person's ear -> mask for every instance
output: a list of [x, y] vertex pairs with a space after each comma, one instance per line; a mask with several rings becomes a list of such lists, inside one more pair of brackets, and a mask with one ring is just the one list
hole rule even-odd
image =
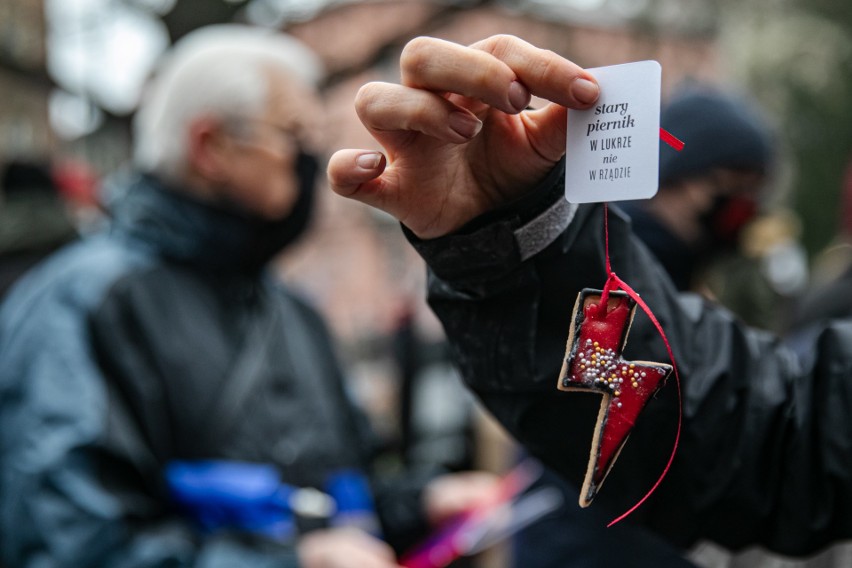
[[212, 117], [199, 117], [192, 121], [188, 130], [188, 161], [190, 168], [203, 178], [211, 182], [223, 182], [227, 176], [227, 166], [231, 158], [230, 151], [230, 140], [224, 129], [221, 121]]

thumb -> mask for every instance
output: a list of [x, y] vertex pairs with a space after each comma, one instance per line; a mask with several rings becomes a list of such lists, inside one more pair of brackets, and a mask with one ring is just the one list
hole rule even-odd
[[386, 204], [388, 197], [393, 191], [387, 176], [382, 177], [388, 162], [381, 152], [370, 150], [345, 149], [336, 152], [329, 158], [327, 173], [330, 188], [339, 195], [356, 200], [371, 206], [387, 211]]
[[565, 152], [566, 144], [567, 120], [571, 119], [567, 108], [555, 103], [550, 103], [541, 109], [526, 112], [521, 115], [525, 123], [528, 138], [531, 144], [540, 155], [553, 162], [559, 161]]

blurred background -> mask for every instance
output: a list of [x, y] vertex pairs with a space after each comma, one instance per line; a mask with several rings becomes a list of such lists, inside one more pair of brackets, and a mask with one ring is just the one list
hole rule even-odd
[[[132, 114], [153, 64], [169, 44], [199, 26], [234, 21], [286, 30], [317, 50], [329, 71], [323, 85], [331, 125], [328, 149], [375, 146], [356, 118], [352, 103], [359, 86], [371, 80], [396, 81], [398, 53], [409, 38], [427, 34], [466, 44], [496, 33], [511, 33], [589, 67], [654, 58], [663, 65], [663, 97], [686, 81], [710, 82], [749, 92], [760, 103], [776, 132], [781, 155], [771, 179], [772, 198], [739, 249], [769, 287], [766, 302], [778, 313], [811, 283], [829, 280], [850, 265], [852, 209], [844, 208], [844, 194], [852, 194], [852, 122], [848, 108], [852, 98], [852, 4], [847, 0], [386, 0], [0, 0], [0, 278], [3, 285], [59, 244], [100, 226], [111, 183], [128, 165]], [[324, 312], [338, 338], [355, 394], [368, 410], [386, 445], [387, 468], [403, 462], [438, 462], [451, 468], [480, 467], [502, 472], [514, 459], [514, 450], [498, 427], [488, 422], [463, 390], [448, 360], [440, 328], [423, 303], [425, 270], [391, 218], [321, 190], [321, 207], [309, 236], [280, 259], [280, 273]], [[731, 557], [708, 546], [694, 552], [706, 566], [756, 565], [748, 554]], [[751, 323], [782, 332], [785, 317], [763, 313]], [[707, 284], [723, 302], [732, 288], [717, 274]], [[799, 565], [775, 558], [773, 566]]]

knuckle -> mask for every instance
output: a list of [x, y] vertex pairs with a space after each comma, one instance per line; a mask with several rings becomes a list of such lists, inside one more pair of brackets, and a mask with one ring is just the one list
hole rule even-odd
[[360, 87], [355, 98], [355, 108], [359, 118], [364, 116], [377, 106], [378, 95], [380, 90], [380, 84], [376, 82], [370, 82], [372, 83], [367, 83]]
[[543, 80], [552, 74], [558, 72], [558, 56], [555, 52], [548, 50], [541, 50], [542, 57], [537, 58], [532, 62], [534, 66], [530, 73], [538, 80]]
[[498, 58], [503, 59], [517, 49], [518, 38], [507, 34], [496, 34], [486, 39], [484, 43], [485, 48], [493, 55]]
[[518, 39], [508, 34], [497, 34], [492, 36], [495, 47], [496, 48], [504, 50], [509, 50], [513, 49]]
[[497, 84], [501, 83], [506, 74], [504, 67], [499, 61], [488, 59], [470, 69], [465, 71], [470, 80], [470, 84], [479, 88], [483, 87], [490, 88]]
[[419, 37], [408, 42], [403, 49], [400, 58], [400, 65], [404, 74], [416, 75], [423, 69], [428, 66], [429, 59], [429, 55], [433, 41], [431, 38]]
[[413, 101], [404, 123], [404, 128], [411, 130], [421, 130], [432, 122], [432, 108], [428, 100], [422, 100]]

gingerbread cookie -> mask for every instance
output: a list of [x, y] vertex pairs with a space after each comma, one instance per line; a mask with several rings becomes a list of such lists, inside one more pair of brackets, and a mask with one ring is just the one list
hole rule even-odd
[[566, 353], [557, 387], [564, 391], [582, 391], [602, 394], [599, 414], [591, 445], [590, 457], [579, 499], [580, 506], [585, 507], [592, 502], [632, 430], [637, 417], [671, 372], [672, 366], [660, 363], [640, 361], [627, 361], [621, 356], [637, 304], [623, 292], [611, 291], [606, 306], [601, 305], [601, 290], [584, 289], [579, 295], [574, 309]]

